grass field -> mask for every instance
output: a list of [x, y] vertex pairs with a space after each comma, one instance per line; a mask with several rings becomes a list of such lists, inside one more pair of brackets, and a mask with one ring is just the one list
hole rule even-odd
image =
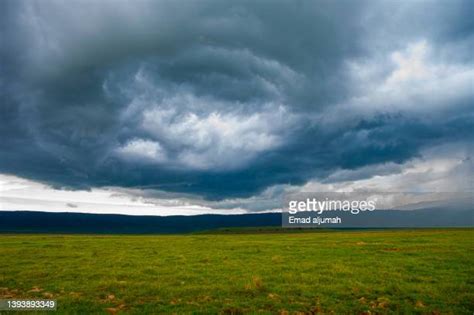
[[265, 313], [288, 314], [300, 312], [309, 313], [360, 314], [394, 313], [417, 314], [474, 314], [474, 229], [450, 229], [442, 230], [345, 231], [304, 233], [265, 233], [126, 236], [70, 235], [0, 235], [0, 298], [53, 298], [59, 302], [56, 314], [123, 313], [145, 314], [150, 313]]

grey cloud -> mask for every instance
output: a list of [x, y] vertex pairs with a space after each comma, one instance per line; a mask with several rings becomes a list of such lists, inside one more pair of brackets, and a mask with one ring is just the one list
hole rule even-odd
[[[416, 157], [426, 148], [455, 141], [472, 148], [473, 93], [472, 22], [467, 13], [470, 3], [465, 1], [400, 3], [338, 1], [264, 2], [239, 1], [232, 4], [210, 1], [181, 3], [170, 1], [104, 1], [100, 2], [22, 1], [2, 1], [2, 73], [0, 77], [2, 96], [0, 172], [22, 176], [62, 187], [122, 186], [139, 188], [154, 187], [161, 190], [191, 194], [213, 199], [249, 196], [280, 185], [301, 185], [312, 179], [332, 181], [369, 177], [386, 170], [379, 166], [388, 163], [395, 171], [398, 165]], [[393, 57], [398, 53], [405, 62], [411, 57], [410, 47], [425, 42], [429, 50], [419, 62], [427, 69], [426, 76], [412, 78]]]

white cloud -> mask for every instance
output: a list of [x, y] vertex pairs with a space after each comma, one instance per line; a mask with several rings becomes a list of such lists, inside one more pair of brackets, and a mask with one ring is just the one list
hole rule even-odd
[[61, 190], [33, 181], [10, 175], [0, 174], [0, 211], [18, 210], [62, 212], [140, 215], [159, 215], [163, 216], [174, 215], [222, 214], [234, 214], [245, 213], [246, 211], [238, 208], [228, 209], [216, 209], [183, 201], [178, 199], [155, 200], [152, 202], [136, 194], [132, 194], [123, 189], [111, 187], [95, 188], [88, 191], [82, 190]]
[[396, 66], [394, 71], [389, 76], [386, 81], [386, 85], [396, 85], [405, 82], [409, 82], [421, 80], [426, 80], [433, 76], [433, 69], [426, 65], [426, 61], [428, 50], [427, 41], [422, 41], [411, 45], [404, 51], [396, 51], [391, 54], [391, 60]]
[[255, 158], [257, 154], [277, 147], [283, 142], [282, 134], [285, 130], [280, 129], [286, 124], [283, 120], [285, 115], [285, 110], [282, 106], [271, 112], [245, 114], [212, 112], [208, 114], [201, 115], [191, 112], [180, 113], [173, 109], [163, 109], [159, 108], [144, 111], [142, 127], [153, 136], [165, 142], [179, 150], [175, 163], [191, 169], [234, 169], [246, 164], [250, 160]]
[[[425, 39], [421, 41], [409, 44], [404, 49], [391, 52], [388, 56], [348, 62], [349, 70], [354, 86], [358, 87], [353, 97], [343, 105], [363, 112], [374, 111], [395, 112], [400, 110], [415, 113], [436, 111], [440, 113], [444, 110], [452, 108], [453, 104], [474, 98], [473, 84], [474, 80], [474, 68], [472, 64], [458, 64], [448, 59], [437, 56], [431, 45]], [[391, 69], [384, 71], [380, 69]]]
[[[462, 143], [451, 143], [423, 150], [421, 157], [410, 160], [397, 166], [391, 163], [376, 165], [374, 169], [339, 170], [332, 174], [329, 179], [338, 179], [338, 181], [326, 183], [315, 181], [311, 181], [301, 187], [301, 191], [329, 191], [352, 192], [363, 191], [386, 192], [464, 192], [473, 191], [474, 187], [471, 177], [466, 175], [474, 173], [474, 165], [469, 152]], [[361, 177], [356, 180], [349, 180], [354, 177]], [[365, 178], [360, 176], [367, 172]]]
[[[134, 122], [133, 128], [148, 136], [148, 140], [131, 139], [125, 146], [117, 149], [123, 158], [143, 156], [142, 161], [161, 163], [170, 168], [219, 171], [241, 169], [260, 155], [261, 153], [276, 149], [285, 143], [298, 118], [296, 114], [291, 113], [283, 103], [276, 101], [268, 101], [264, 103], [246, 103], [221, 99], [204, 95], [198, 95], [190, 87], [166, 84], [157, 79], [151, 79], [142, 67], [132, 78], [132, 83], [128, 82], [119, 86], [121, 91], [131, 100], [122, 111], [121, 118], [125, 123]], [[104, 89], [110, 94], [109, 82], [105, 82]]]
[[125, 144], [124, 146], [120, 147], [116, 150], [116, 153], [123, 158], [134, 161], [141, 161], [157, 163], [162, 163], [167, 161], [166, 153], [160, 145], [159, 143], [154, 141], [141, 139], [133, 139]]

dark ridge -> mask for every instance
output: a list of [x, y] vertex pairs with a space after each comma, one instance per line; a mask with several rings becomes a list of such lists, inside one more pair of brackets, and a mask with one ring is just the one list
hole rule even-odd
[[[110, 234], [149, 234], [186, 233], [221, 229], [226, 228], [260, 228], [264, 233], [269, 226], [273, 229], [281, 227], [281, 213], [248, 214], [236, 215], [207, 215], [185, 216], [140, 216], [105, 214], [59, 213], [32, 211], [0, 211], [0, 232], [5, 233], [87, 233]], [[426, 209], [407, 211], [394, 210], [378, 211], [353, 215], [349, 213], [338, 213], [344, 223], [333, 227], [340, 228], [399, 228], [444, 227], [474, 227], [474, 211], [470, 208], [461, 210]], [[327, 229], [328, 225], [321, 228]]]
[[60, 213], [29, 211], [0, 211], [0, 232], [59, 233], [116, 233], [121, 234], [184, 233], [228, 227], [280, 226], [281, 221], [280, 214], [275, 213], [265, 214], [223, 215], [170, 216], [142, 216], [107, 214]]

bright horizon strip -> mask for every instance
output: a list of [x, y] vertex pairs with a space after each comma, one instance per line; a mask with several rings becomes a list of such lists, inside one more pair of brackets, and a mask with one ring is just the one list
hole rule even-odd
[[55, 189], [43, 184], [14, 176], [8, 175], [0, 174], [0, 211], [36, 211], [59, 212], [91, 213], [102, 214], [150, 215], [162, 216], [181, 215], [222, 214], [243, 214], [249, 212], [243, 209], [214, 209], [197, 205], [189, 205], [169, 206], [157, 205], [146, 201], [141, 198], [134, 198], [112, 188], [94, 188], [89, 191], [83, 190], [71, 191], [73, 190], [61, 190]]

